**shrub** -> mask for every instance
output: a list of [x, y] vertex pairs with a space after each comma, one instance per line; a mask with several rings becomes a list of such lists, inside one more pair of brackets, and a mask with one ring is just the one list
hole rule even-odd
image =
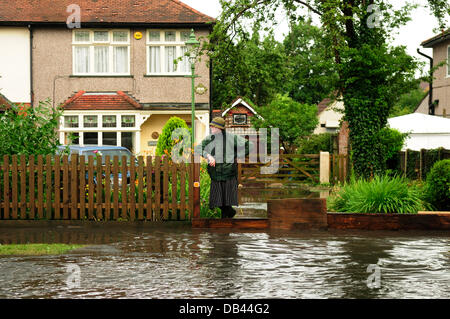
[[[172, 138], [172, 134], [176, 129], [181, 128], [187, 130], [185, 132], [190, 131], [185, 121], [178, 117], [171, 117], [166, 123], [163, 128], [160, 136], [158, 140], [156, 151], [156, 155], [159, 156], [165, 155], [171, 157], [172, 148], [178, 143]], [[184, 134], [187, 135], [189, 134]]]
[[447, 159], [436, 162], [427, 176], [425, 191], [427, 201], [433, 205], [435, 209], [439, 210], [446, 211], [450, 210], [450, 159]]
[[221, 213], [220, 209], [216, 208], [212, 210], [209, 207], [209, 202], [210, 190], [211, 180], [209, 175], [207, 171], [207, 163], [202, 163], [200, 170], [200, 182], [201, 186], [200, 191], [200, 214], [201, 218], [221, 218]]
[[332, 153], [333, 149], [333, 145], [332, 140], [333, 134], [327, 133], [322, 133], [320, 134], [312, 134], [309, 138], [301, 139], [299, 143], [299, 147], [297, 150], [297, 154], [316, 154], [320, 153], [320, 151]]
[[62, 114], [62, 109], [59, 108], [53, 109], [49, 99], [34, 107], [27, 107], [23, 105], [17, 106], [13, 105], [3, 113], [0, 113], [0, 155], [42, 155], [53, 154], [57, 151], [57, 146], [60, 145], [57, 130], [59, 123], [59, 119]]
[[379, 131], [378, 135], [381, 146], [381, 151], [384, 157], [385, 162], [391, 159], [394, 155], [398, 154], [401, 150], [403, 146], [405, 140], [408, 134], [399, 132], [398, 130], [389, 128], [385, 127]]
[[333, 211], [340, 212], [367, 213], [397, 213], [401, 214], [416, 213], [420, 210], [425, 210], [427, 206], [423, 199], [422, 191], [419, 185], [410, 185], [408, 180], [398, 176], [391, 177], [387, 176], [376, 176], [371, 180], [361, 179], [357, 180], [353, 178], [350, 182], [346, 184], [335, 193], [330, 196], [328, 200], [328, 208]]

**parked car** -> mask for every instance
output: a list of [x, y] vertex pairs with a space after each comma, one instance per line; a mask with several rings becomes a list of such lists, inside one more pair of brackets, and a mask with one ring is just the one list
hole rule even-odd
[[[111, 163], [116, 155], [121, 162], [124, 155], [127, 159], [127, 163], [130, 164], [131, 156], [133, 155], [127, 148], [118, 146], [101, 146], [91, 145], [83, 146], [69, 145], [71, 146], [64, 145], [59, 146], [56, 154], [59, 155], [65, 154], [65, 151], [68, 147], [69, 153], [69, 162], [72, 154], [83, 155], [85, 156], [85, 162], [88, 163], [89, 156], [94, 156], [94, 165], [96, 165], [96, 161], [99, 156], [101, 157], [103, 166], [105, 164], [106, 156], [110, 156]], [[120, 171], [118, 174], [118, 182], [119, 188], [122, 184], [122, 174]], [[111, 184], [113, 186], [114, 178], [112, 172], [110, 176]], [[129, 184], [130, 178], [130, 173], [128, 170], [127, 175], [127, 184]], [[97, 179], [94, 174], [94, 183], [97, 184]], [[88, 179], [88, 172], [86, 172], [86, 179]], [[138, 163], [137, 159], [135, 159], [136, 166]], [[103, 174], [103, 179], [105, 176]]]

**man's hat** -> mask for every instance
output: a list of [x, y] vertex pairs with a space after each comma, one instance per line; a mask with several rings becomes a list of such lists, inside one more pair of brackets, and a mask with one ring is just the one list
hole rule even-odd
[[219, 117], [215, 117], [210, 124], [210, 126], [212, 126], [223, 130], [224, 128], [225, 130], [225, 120], [223, 118]]

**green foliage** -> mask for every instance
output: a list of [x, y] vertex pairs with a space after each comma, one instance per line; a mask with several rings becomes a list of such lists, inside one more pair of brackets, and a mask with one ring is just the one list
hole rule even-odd
[[60, 145], [57, 131], [59, 123], [59, 119], [62, 114], [62, 109], [59, 108], [53, 109], [49, 99], [32, 108], [21, 105], [17, 106], [13, 105], [3, 113], [0, 113], [0, 155], [40, 155], [55, 154], [58, 145]]
[[292, 75], [281, 87], [286, 87], [286, 92], [295, 100], [302, 103], [317, 104], [330, 94], [334, 90], [338, 76], [334, 62], [330, 43], [324, 35], [323, 29], [313, 25], [310, 19], [305, 21], [302, 19], [292, 24], [290, 32], [285, 38], [283, 43], [287, 58], [286, 63]]
[[395, 103], [391, 111], [389, 116], [392, 117], [400, 116], [408, 114], [413, 113], [419, 104], [427, 94], [427, 92], [424, 92], [420, 87], [415, 87], [415, 88], [404, 94], [400, 96], [399, 100]]
[[237, 96], [241, 96], [253, 101], [257, 105], [266, 105], [279, 91], [280, 86], [290, 78], [290, 73], [287, 67], [285, 54], [283, 50], [283, 46], [275, 40], [272, 33], [261, 39], [256, 25], [253, 33], [243, 32], [233, 40], [222, 28], [223, 24], [216, 24], [210, 39], [208, 50], [212, 61], [212, 66], [214, 71], [212, 75], [212, 80], [214, 88], [212, 92], [212, 100], [215, 108], [224, 108], [230, 104]]
[[[188, 129], [190, 131], [185, 121], [178, 117], [174, 116], [169, 119], [164, 126], [161, 134], [158, 139], [156, 151], [156, 156], [167, 156], [171, 157], [172, 148], [179, 142], [183, 142], [183, 138], [181, 136], [180, 141], [175, 141], [172, 137], [172, 133], [177, 129], [185, 129], [187, 133]], [[183, 134], [186, 136], [189, 134]]]
[[[415, 5], [407, 4], [399, 9], [393, 9], [392, 1], [382, 0], [370, 2], [365, 1], [351, 2], [340, 0], [315, 0], [309, 1], [275, 0], [261, 1], [233, 0], [229, 1], [221, 0], [223, 11], [218, 21], [219, 27], [213, 32], [225, 34], [227, 38], [242, 35], [247, 25], [256, 25], [266, 29], [277, 23], [276, 13], [281, 7], [291, 23], [302, 19], [303, 11], [297, 9], [304, 6], [320, 17], [324, 37], [333, 56], [338, 76], [336, 88], [338, 95], [342, 95], [345, 106], [344, 119], [348, 121], [350, 133], [350, 143], [353, 153], [353, 167], [357, 176], [373, 176], [383, 171], [384, 157], [379, 141], [379, 132], [386, 124], [388, 116], [399, 97], [411, 88], [418, 62], [405, 52], [405, 47], [393, 47], [389, 45], [396, 30], [410, 20], [410, 14]], [[450, 7], [447, 1], [429, 0], [432, 11], [443, 26]], [[369, 4], [377, 4], [377, 12], [367, 10]]]
[[404, 142], [408, 135], [407, 133], [402, 133], [395, 129], [385, 127], [378, 132], [378, 138], [380, 143], [381, 151], [384, 157], [384, 163], [400, 152], [403, 146]]
[[200, 193], [200, 218], [221, 218], [221, 212], [219, 208], [216, 208], [212, 210], [209, 207], [209, 202], [210, 190], [211, 180], [209, 175], [207, 171], [207, 163], [202, 163], [200, 171], [200, 186], [201, 184]]
[[436, 210], [443, 211], [450, 211], [450, 159], [447, 159], [436, 162], [433, 166], [427, 177], [426, 188], [425, 187], [426, 196], [427, 200], [433, 205]]
[[287, 96], [278, 94], [272, 102], [268, 106], [257, 108], [258, 114], [262, 116], [262, 120], [256, 117], [252, 118], [253, 124], [256, 129], [263, 128], [279, 128], [279, 132], [280, 142], [288, 153], [292, 153], [298, 139], [310, 135], [318, 124], [317, 112], [317, 108], [315, 105], [303, 104], [297, 102]]
[[306, 138], [301, 139], [299, 143], [299, 147], [297, 150], [297, 154], [317, 154], [321, 152], [321, 151], [326, 152], [333, 152], [333, 134], [329, 133], [322, 133], [320, 134], [314, 134]]
[[425, 210], [428, 206], [423, 199], [422, 190], [419, 185], [411, 185], [408, 180], [398, 176], [390, 177], [386, 176], [375, 176], [372, 180], [354, 178], [348, 183], [333, 193], [328, 199], [328, 210], [339, 212], [368, 213], [388, 213], [411, 214], [417, 213], [420, 210]]

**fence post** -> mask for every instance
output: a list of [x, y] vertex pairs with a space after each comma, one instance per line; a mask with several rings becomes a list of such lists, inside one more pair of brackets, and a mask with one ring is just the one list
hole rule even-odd
[[193, 161], [193, 214], [192, 219], [196, 219], [200, 218], [200, 163], [195, 163], [194, 159]]
[[330, 176], [330, 156], [329, 152], [320, 152], [320, 183], [323, 184], [328, 184], [330, 180], [329, 178]]

